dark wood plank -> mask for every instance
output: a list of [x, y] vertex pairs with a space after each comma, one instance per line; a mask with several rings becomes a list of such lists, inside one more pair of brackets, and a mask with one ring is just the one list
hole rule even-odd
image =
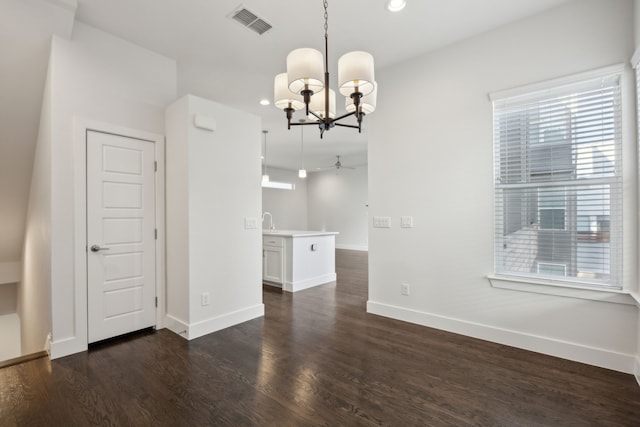
[[117, 426], [261, 426], [316, 425], [339, 426], [370, 425], [431, 426], [640, 426], [640, 389], [633, 376], [367, 314], [367, 252], [337, 250], [337, 282], [292, 294], [269, 287], [264, 288], [266, 316], [189, 342], [168, 331], [147, 331], [98, 344], [87, 352], [52, 361], [43, 358], [0, 369], [0, 426], [112, 425]]

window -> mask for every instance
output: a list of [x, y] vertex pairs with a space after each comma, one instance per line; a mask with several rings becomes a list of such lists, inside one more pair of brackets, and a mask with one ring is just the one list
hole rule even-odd
[[564, 189], [557, 190], [557, 189], [548, 190], [548, 189], [538, 188], [538, 222], [541, 230], [565, 230], [566, 228], [565, 224], [566, 202]]
[[542, 263], [538, 263], [538, 273], [547, 275], [566, 276], [566, 265], [562, 264]]
[[495, 239], [495, 274], [522, 276], [537, 279], [544, 279], [620, 289], [622, 233], [621, 116], [620, 83], [623, 67], [622, 66], [531, 87], [492, 95], [494, 109]]

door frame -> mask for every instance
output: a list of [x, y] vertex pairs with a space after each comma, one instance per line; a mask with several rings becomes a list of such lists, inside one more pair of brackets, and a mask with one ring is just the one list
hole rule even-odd
[[158, 301], [156, 309], [155, 322], [156, 329], [164, 328], [166, 315], [165, 236], [165, 136], [141, 130], [129, 128], [108, 123], [74, 117], [74, 124], [74, 218], [74, 256], [75, 264], [74, 268], [75, 324], [75, 334], [82, 351], [88, 349], [88, 314], [87, 227], [87, 131], [94, 131], [149, 141], [154, 143], [157, 166], [155, 177], [155, 211], [157, 235], [155, 255], [156, 269], [156, 296]]

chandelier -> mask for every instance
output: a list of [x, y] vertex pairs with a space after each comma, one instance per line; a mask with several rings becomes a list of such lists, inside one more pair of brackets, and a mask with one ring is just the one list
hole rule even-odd
[[[364, 116], [373, 112], [376, 105], [377, 85], [374, 79], [374, 63], [373, 56], [366, 52], [358, 51], [350, 52], [340, 57], [338, 64], [338, 74], [339, 92], [345, 96], [345, 108], [347, 113], [336, 117], [336, 94], [329, 86], [328, 57], [328, 1], [324, 0], [325, 60], [320, 51], [310, 48], [301, 48], [291, 51], [287, 57], [287, 72], [276, 75], [274, 83], [274, 103], [277, 108], [283, 109], [286, 115], [288, 128], [298, 125], [318, 125], [321, 138], [325, 132], [336, 126], [354, 128], [361, 132], [361, 126]], [[311, 121], [291, 122], [294, 111], [305, 109], [305, 116]], [[342, 120], [353, 115], [357, 124], [338, 123]]]

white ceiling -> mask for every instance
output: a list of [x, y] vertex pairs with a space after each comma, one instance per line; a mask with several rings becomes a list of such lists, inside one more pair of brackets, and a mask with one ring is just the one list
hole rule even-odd
[[[268, 165], [289, 169], [297, 169], [300, 157], [300, 127], [287, 132], [284, 113], [272, 106], [261, 107], [258, 100], [272, 97], [274, 76], [284, 70], [287, 52], [299, 47], [312, 47], [324, 51], [323, 8], [320, 0], [70, 0], [0, 0], [0, 151], [0, 262], [20, 259], [34, 152], [36, 143], [51, 33], [69, 39], [76, 19], [176, 60], [178, 67], [178, 95], [192, 93], [260, 116], [268, 133]], [[373, 54], [377, 70], [559, 5], [569, 0], [407, 0], [408, 5], [401, 13], [393, 14], [384, 9], [386, 0], [331, 0], [329, 6], [329, 69], [335, 86], [337, 58], [348, 51], [363, 50]], [[345, 127], [332, 129], [321, 142], [316, 128], [305, 126], [305, 164], [309, 170], [333, 165], [338, 154], [345, 166], [365, 164], [367, 140], [365, 119], [363, 135]], [[227, 17], [241, 4], [274, 26], [272, 30], [260, 36]], [[339, 115], [344, 106], [341, 99], [338, 103]]]
[[[300, 127], [287, 131], [284, 113], [273, 106], [259, 106], [259, 99], [273, 97], [273, 78], [278, 73], [286, 71], [285, 60], [288, 53], [297, 47], [312, 47], [324, 52], [324, 37], [323, 4], [321, 0], [187, 0], [79, 0], [77, 19], [178, 61], [178, 95], [192, 93], [261, 116], [263, 120], [263, 128], [268, 130], [268, 165], [296, 170], [300, 160]], [[334, 86], [337, 73], [337, 60], [342, 54], [354, 50], [367, 51], [374, 55], [377, 70], [407, 59], [489, 30], [558, 5], [567, 0], [407, 0], [408, 6], [399, 13], [391, 13], [385, 9], [386, 0], [331, 0], [329, 4], [329, 70]], [[366, 164], [366, 118], [363, 133], [344, 128], [333, 128], [321, 142], [317, 128], [305, 126], [305, 164], [309, 170], [332, 165], [339, 153], [345, 165]], [[272, 29], [261, 36], [231, 20], [229, 16], [241, 4], [272, 25]], [[344, 110], [344, 101], [341, 96], [337, 102], [339, 111]], [[296, 122], [303, 115], [299, 111], [293, 118]]]

